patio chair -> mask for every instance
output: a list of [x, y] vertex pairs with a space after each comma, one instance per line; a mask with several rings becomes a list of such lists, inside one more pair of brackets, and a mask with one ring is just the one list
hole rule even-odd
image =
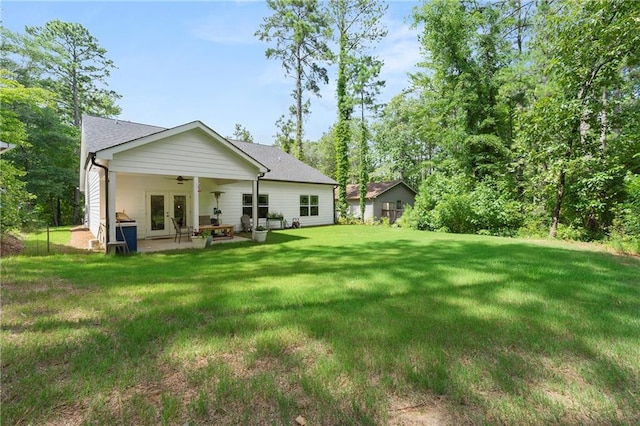
[[174, 239], [175, 243], [176, 239], [179, 244], [183, 235], [187, 236], [188, 240], [191, 241], [192, 227], [188, 226], [184, 226], [180, 225], [176, 222], [175, 218], [172, 217], [171, 219], [173, 223], [174, 228], [176, 232]]
[[243, 214], [241, 218], [242, 231], [245, 232], [251, 232], [252, 230], [251, 220], [249, 216], [247, 214]]
[[211, 219], [209, 215], [200, 215], [199, 218], [199, 226], [206, 226], [211, 225]]

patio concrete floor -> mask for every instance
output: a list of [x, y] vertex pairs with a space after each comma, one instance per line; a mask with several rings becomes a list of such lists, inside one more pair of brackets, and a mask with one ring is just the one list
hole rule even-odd
[[[145, 239], [137, 240], [137, 251], [146, 253], [173, 250], [199, 248], [204, 248], [204, 242], [202, 239], [195, 237], [190, 241], [184, 239], [179, 243], [174, 241], [173, 237], [168, 238], [154, 239]], [[94, 238], [90, 231], [83, 227], [76, 227], [71, 230], [71, 238], [70, 245], [80, 249], [89, 249], [89, 241]], [[233, 239], [218, 239], [214, 240], [213, 244], [221, 244], [246, 241], [250, 241], [250, 238], [236, 235]]]
[[[172, 250], [202, 248], [204, 247], [204, 243], [202, 239], [195, 237], [190, 241], [186, 241], [183, 239], [180, 243], [174, 242], [174, 238], [158, 239], [153, 239], [137, 240], [137, 251], [145, 253]], [[233, 239], [217, 239], [213, 241], [213, 245], [220, 244], [247, 241], [251, 239], [238, 236], [234, 236]]]

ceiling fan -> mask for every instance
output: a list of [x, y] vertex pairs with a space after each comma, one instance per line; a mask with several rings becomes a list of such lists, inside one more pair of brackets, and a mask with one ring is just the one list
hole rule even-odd
[[[182, 177], [184, 176], [180, 175], [175, 178], [175, 180], [176, 180], [178, 184], [182, 184], [186, 181], [190, 181], [193, 179]], [[173, 180], [174, 178], [166, 178], [164, 179], [169, 179]]]

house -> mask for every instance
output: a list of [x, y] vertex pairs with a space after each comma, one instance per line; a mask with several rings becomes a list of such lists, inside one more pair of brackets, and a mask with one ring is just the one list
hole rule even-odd
[[[397, 219], [401, 217], [406, 204], [413, 205], [417, 192], [401, 180], [394, 181], [380, 182], [372, 182], [367, 185], [366, 201], [365, 205], [364, 220], [369, 220], [383, 218], [389, 218], [390, 223], [394, 223]], [[360, 189], [359, 185], [349, 184], [347, 188], [348, 215], [354, 217], [360, 218]], [[338, 198], [338, 193], [336, 189], [335, 194], [336, 201]]]
[[197, 232], [204, 219], [217, 218], [221, 224], [232, 225], [240, 231], [242, 214], [248, 214], [255, 224], [265, 225], [267, 212], [281, 212], [288, 223], [297, 217], [302, 226], [309, 226], [333, 224], [335, 207], [333, 193], [336, 182], [276, 147], [231, 140], [223, 137], [200, 121], [190, 122], [170, 129], [114, 119], [84, 115], [82, 121], [82, 135], [80, 159], [80, 189], [85, 195], [85, 224], [101, 242], [116, 241], [116, 227], [123, 224], [115, 219], [129, 219], [134, 222], [136, 239], [172, 237], [175, 232], [171, 217], [182, 226], [190, 226]]

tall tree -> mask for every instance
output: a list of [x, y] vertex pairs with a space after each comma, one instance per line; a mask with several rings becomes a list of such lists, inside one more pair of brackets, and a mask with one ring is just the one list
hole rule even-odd
[[107, 80], [115, 66], [106, 56], [106, 50], [99, 46], [97, 39], [81, 24], [53, 20], [40, 27], [26, 27], [26, 34], [22, 51], [23, 55], [29, 57], [39, 68], [47, 88], [59, 95], [59, 103], [62, 111], [76, 127], [80, 127], [81, 115], [85, 113], [107, 116], [114, 116], [121, 113], [115, 102], [121, 97], [116, 92], [107, 89], [108, 85]]
[[354, 100], [360, 108], [359, 144], [359, 161], [358, 180], [359, 188], [361, 220], [364, 220], [364, 214], [366, 203], [367, 186], [369, 182], [369, 173], [371, 166], [369, 151], [369, 142], [370, 138], [369, 131], [366, 119], [367, 111], [371, 108], [375, 108], [375, 98], [379, 95], [381, 90], [384, 86], [385, 82], [378, 79], [383, 63], [383, 62], [371, 56], [362, 56], [353, 63], [354, 68], [351, 72], [353, 79], [352, 91]]
[[315, 142], [309, 142], [305, 157], [305, 162], [333, 179], [335, 179], [335, 168], [336, 164], [335, 159], [335, 128], [333, 125], [328, 131], [323, 133], [319, 140]]
[[233, 138], [241, 141], [253, 143], [254, 139], [252, 135], [247, 128], [238, 123], [235, 124], [235, 129], [233, 134]]
[[499, 97], [502, 81], [500, 72], [507, 67], [510, 55], [511, 46], [506, 43], [502, 34], [508, 21], [501, 18], [501, 5], [467, 3], [451, 0], [434, 0], [415, 11], [416, 24], [425, 24], [421, 40], [427, 59], [420, 65], [427, 70], [417, 75], [414, 80], [419, 87], [431, 93], [435, 100], [435, 111], [443, 130], [443, 146], [462, 173], [472, 174], [474, 179], [495, 178], [505, 173], [505, 169], [510, 160], [509, 152], [511, 131], [509, 117]]
[[434, 171], [437, 163], [444, 168], [437, 154], [442, 152], [442, 138], [445, 131], [436, 118], [437, 114], [435, 107], [429, 108], [429, 103], [434, 104], [433, 100], [427, 96], [421, 97], [414, 94], [401, 94], [394, 97], [384, 108], [379, 120], [372, 125], [377, 172], [377, 177], [384, 180], [393, 179], [403, 179], [412, 187], [419, 188], [423, 180]]
[[587, 214], [583, 225], [588, 228], [588, 222], [594, 220], [606, 209], [605, 198], [596, 194], [605, 194], [607, 182], [615, 178], [615, 170], [608, 166], [606, 159], [610, 152], [608, 145], [609, 124], [614, 118], [616, 110], [610, 107], [609, 97], [616, 96], [629, 65], [640, 63], [640, 31], [635, 3], [622, 0], [596, 0], [588, 2], [572, 1], [544, 4], [537, 29], [536, 45], [539, 56], [539, 70], [546, 80], [539, 85], [543, 89], [532, 110], [532, 121], [543, 121], [546, 129], [556, 129], [555, 134], [529, 127], [528, 139], [544, 149], [549, 162], [547, 166], [555, 175], [553, 182], [554, 191], [549, 236], [555, 238], [569, 189], [578, 190], [583, 187], [580, 203], [592, 198], [594, 202], [575, 207]]
[[0, 140], [11, 144], [15, 146], [14, 150], [5, 153], [0, 161], [0, 208], [3, 212], [0, 216], [0, 233], [20, 228], [28, 219], [26, 206], [36, 197], [29, 192], [23, 179], [25, 175], [24, 168], [12, 160], [9, 154], [28, 146], [28, 128], [16, 110], [20, 108], [35, 110], [46, 108], [52, 102], [53, 94], [38, 88], [28, 88], [18, 82], [14, 74], [5, 69], [0, 69], [0, 124]]
[[290, 117], [286, 117], [283, 113], [276, 122], [276, 134], [274, 135], [275, 141], [275, 145], [281, 148], [285, 152], [291, 154], [291, 151], [295, 144], [296, 140], [296, 126], [294, 120]]
[[337, 45], [338, 52], [336, 56], [338, 69], [337, 76], [337, 100], [338, 116], [336, 128], [336, 179], [338, 183], [338, 201], [337, 206], [341, 216], [346, 216], [348, 205], [346, 197], [346, 189], [349, 172], [348, 148], [351, 140], [350, 121], [354, 105], [354, 100], [349, 94], [349, 89], [356, 77], [349, 74], [349, 65], [358, 61], [355, 59], [366, 55], [366, 50], [374, 43], [385, 37], [387, 32], [381, 21], [387, 6], [376, 0], [329, 0], [327, 9], [334, 29], [334, 40]]
[[305, 90], [319, 96], [320, 88], [319, 84], [328, 82], [327, 71], [321, 64], [330, 59], [330, 51], [325, 41], [330, 31], [326, 15], [320, 7], [318, 0], [267, 0], [268, 7], [273, 11], [272, 15], [265, 18], [259, 29], [255, 34], [260, 40], [270, 43], [274, 42], [275, 46], [267, 49], [265, 54], [268, 59], [280, 59], [286, 75], [295, 78], [295, 88], [292, 93], [295, 103], [295, 116], [296, 132], [295, 143], [293, 151], [297, 158], [302, 158], [303, 127], [305, 104]]
[[40, 218], [55, 226], [72, 223], [78, 223], [77, 213], [78, 205], [76, 190], [78, 179], [77, 169], [79, 153], [77, 142], [79, 138], [79, 129], [64, 123], [59, 114], [52, 108], [30, 108], [25, 105], [15, 108], [21, 120], [28, 124], [27, 133], [27, 144], [11, 151], [6, 155], [18, 166], [25, 171], [26, 189], [37, 197], [37, 210]]
[[[119, 114], [120, 110], [115, 103], [120, 96], [107, 88], [107, 80], [114, 65], [106, 56], [106, 52], [83, 25], [54, 20], [41, 27], [25, 27], [25, 34], [14, 34], [3, 30], [4, 48], [21, 58], [21, 66], [5, 56], [2, 63], [15, 71], [24, 86], [48, 88], [54, 95], [57, 114], [49, 110], [37, 111], [18, 105], [14, 112], [27, 124], [29, 144], [9, 154], [16, 162], [22, 164], [26, 172], [27, 187], [37, 195], [37, 211], [46, 216], [48, 222], [56, 224], [77, 223], [81, 220], [81, 204], [76, 192], [78, 163], [77, 158], [80, 140], [78, 131], [81, 115], [85, 113], [107, 116]], [[39, 175], [43, 181], [35, 181]], [[77, 129], [68, 129], [72, 125]]]

